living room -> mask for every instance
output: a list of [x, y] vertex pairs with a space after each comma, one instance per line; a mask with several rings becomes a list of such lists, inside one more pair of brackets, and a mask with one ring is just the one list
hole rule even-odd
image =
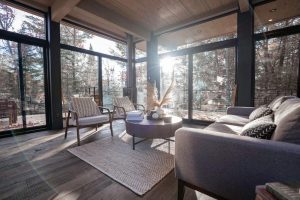
[[300, 0], [167, 0], [64, 0], [0, 0], [0, 147], [0, 176], [0, 199], [256, 199], [280, 199], [270, 188], [278, 183], [290, 186], [299, 199], [300, 169], [300, 83]]

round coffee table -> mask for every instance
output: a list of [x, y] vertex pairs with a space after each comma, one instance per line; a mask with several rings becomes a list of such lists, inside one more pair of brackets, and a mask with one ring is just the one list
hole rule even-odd
[[[176, 130], [182, 127], [182, 119], [173, 115], [172, 118], [170, 122], [166, 122], [163, 120], [148, 120], [145, 115], [143, 121], [130, 121], [126, 120], [126, 131], [129, 135], [133, 136], [133, 150], [135, 149], [135, 145], [147, 139], [156, 139], [160, 138], [163, 139], [170, 140], [169, 138], [174, 136]], [[141, 138], [145, 138], [143, 140], [136, 142], [135, 141], [135, 137]]]

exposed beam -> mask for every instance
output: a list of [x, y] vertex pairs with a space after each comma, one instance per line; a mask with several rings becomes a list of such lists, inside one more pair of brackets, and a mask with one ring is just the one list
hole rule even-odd
[[90, 15], [94, 15], [92, 16], [96, 18], [95, 19], [104, 21], [108, 22], [115, 27], [127, 33], [131, 34], [135, 36], [141, 37], [146, 40], [150, 40], [150, 31], [143, 27], [130, 20], [125, 18], [119, 14], [105, 7], [104, 7], [97, 3], [91, 0], [87, 0], [78, 4], [77, 8], [75, 9], [81, 9], [81, 13], [85, 11], [85, 14]]
[[238, 9], [238, 5], [235, 3], [233, 3], [221, 8], [212, 10], [210, 12], [203, 14], [200, 15], [196, 17], [192, 20], [188, 20], [188, 21], [177, 24], [169, 25], [171, 26], [164, 27], [154, 32], [154, 35], [160, 35], [166, 33], [175, 31], [193, 26], [194, 26], [198, 24], [204, 23], [211, 20], [224, 16], [231, 14], [237, 11]]
[[240, 11], [241, 12], [247, 12], [248, 11], [250, 7], [249, 2], [248, 0], [238, 0]]
[[252, 0], [251, 3], [252, 6], [256, 6], [261, 5], [275, 1], [277, 0]]
[[80, 1], [81, 0], [55, 0], [52, 5], [51, 8], [51, 17], [52, 21], [59, 22], [77, 5]]

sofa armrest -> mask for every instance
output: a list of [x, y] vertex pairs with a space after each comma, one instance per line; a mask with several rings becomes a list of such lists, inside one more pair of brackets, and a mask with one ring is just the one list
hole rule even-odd
[[234, 106], [232, 107], [228, 107], [227, 110], [227, 114], [234, 115], [249, 116], [254, 109], [255, 111], [255, 107], [244, 107]]
[[177, 178], [191, 184], [199, 187], [205, 190], [228, 199], [254, 199], [255, 195], [255, 186], [264, 184], [267, 182], [285, 182], [283, 181], [294, 182], [300, 180], [300, 145], [286, 143], [259, 139], [211, 131], [203, 129], [185, 128], [181, 128], [176, 131], [175, 138], [175, 173]]

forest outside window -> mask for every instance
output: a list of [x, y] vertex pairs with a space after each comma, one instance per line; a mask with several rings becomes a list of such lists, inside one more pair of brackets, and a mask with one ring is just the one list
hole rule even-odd
[[61, 23], [60, 27], [61, 35], [61, 43], [64, 44], [72, 46], [97, 52], [105, 54], [123, 58], [126, 58], [126, 44], [119, 42], [113, 41], [112, 39], [108, 39], [95, 34], [90, 31], [84, 30], [66, 23]]
[[2, 2], [0, 2], [0, 17], [1, 21], [0, 25], [0, 29], [25, 35], [41, 39], [46, 39], [46, 33], [45, 35], [46, 29], [45, 22], [45, 18], [42, 14], [38, 13], [29, 12], [25, 11], [15, 8], [12, 6]]
[[137, 97], [137, 102], [138, 104], [147, 105], [147, 63], [145, 62], [135, 63], [136, 79]]
[[268, 103], [277, 96], [282, 95], [297, 95], [297, 88], [299, 69], [300, 38], [300, 34], [286, 36], [268, 39], [261, 40], [256, 42], [255, 77], [255, 106], [263, 105]]
[[188, 56], [169, 57], [160, 58], [160, 80], [161, 78], [160, 85], [160, 96], [163, 96], [171, 84], [172, 80], [172, 75], [174, 71], [175, 86], [174, 87], [171, 96], [172, 102], [165, 106], [165, 110], [170, 114], [184, 118], [188, 118]]
[[192, 115], [193, 119], [207, 121], [214, 121], [226, 113], [226, 108], [233, 105], [233, 95], [235, 88], [235, 73], [236, 69], [235, 54], [235, 47], [230, 48], [219, 49], [212, 51], [203, 52], [196, 54], [194, 54], [193, 59], [193, 110]]
[[105, 58], [102, 58], [102, 78], [103, 102], [103, 106], [108, 108], [112, 110], [113, 108], [113, 98], [116, 97], [122, 97], [123, 95], [123, 88], [126, 87], [127, 73], [126, 63], [124, 62], [119, 61]]
[[94, 97], [95, 101], [99, 103], [98, 75], [98, 57], [91, 55], [72, 51], [61, 49], [61, 68], [62, 90], [62, 101], [63, 113], [66, 114], [68, 107], [68, 102], [70, 102], [72, 97], [80, 97], [89, 96]]

